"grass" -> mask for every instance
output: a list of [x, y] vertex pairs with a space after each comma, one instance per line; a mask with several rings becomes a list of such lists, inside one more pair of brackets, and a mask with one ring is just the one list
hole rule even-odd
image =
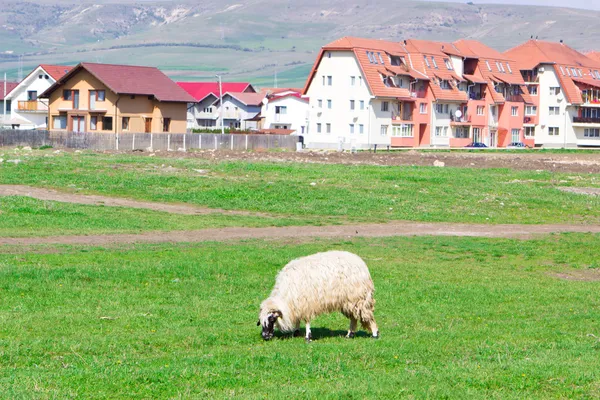
[[[558, 398], [595, 398], [600, 396], [600, 374], [598, 370], [599, 333], [598, 281], [563, 281], [551, 274], [575, 269], [597, 274], [597, 244], [600, 236], [568, 234], [527, 241], [465, 238], [397, 238], [343, 241], [318, 240], [300, 245], [253, 241], [225, 245], [220, 243], [147, 245], [118, 249], [65, 247], [58, 253], [3, 249], [0, 259], [0, 389], [2, 398], [325, 398], [483, 398], [487, 399]], [[312, 323], [315, 341], [308, 346], [301, 338], [262, 342], [256, 323], [259, 302], [269, 294], [276, 272], [290, 259], [326, 249], [345, 249], [361, 255], [368, 262], [376, 287], [376, 314], [383, 338], [375, 342], [363, 334], [351, 341], [342, 338], [348, 322], [339, 314], [319, 317]]]
[[333, 224], [340, 223], [334, 219], [325, 220], [314, 218], [278, 217], [269, 218], [265, 217], [258, 218], [254, 216], [212, 214], [202, 215], [182, 215], [134, 208], [81, 205], [50, 201], [43, 201], [21, 196], [11, 196], [9, 197], [0, 197], [0, 237], [38, 237], [43, 236], [129, 233], [138, 233], [146, 231], [162, 231], [189, 230], [238, 226], [255, 227], [302, 225], [321, 225], [325, 223]]
[[[23, 184], [83, 193], [93, 193], [154, 201], [187, 203], [217, 208], [257, 211], [312, 220], [326, 218], [359, 222], [383, 222], [391, 220], [480, 223], [598, 223], [600, 219], [600, 201], [598, 197], [578, 195], [557, 190], [556, 186], [599, 186], [598, 174], [569, 174], [501, 169], [475, 169], [416, 167], [395, 167], [228, 161], [212, 161], [192, 158], [182, 159], [87, 153], [57, 155], [48, 152], [42, 156], [30, 156], [18, 165], [6, 163], [0, 165], [0, 184]], [[207, 170], [204, 174], [197, 173], [199, 169]]]

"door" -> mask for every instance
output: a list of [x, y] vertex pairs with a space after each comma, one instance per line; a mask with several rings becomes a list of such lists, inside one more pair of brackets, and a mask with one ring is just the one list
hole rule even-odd
[[82, 116], [73, 116], [72, 119], [73, 132], [79, 133], [83, 133], [85, 130], [85, 118]]
[[145, 121], [145, 133], [151, 133], [152, 127], [152, 118], [146, 118]]

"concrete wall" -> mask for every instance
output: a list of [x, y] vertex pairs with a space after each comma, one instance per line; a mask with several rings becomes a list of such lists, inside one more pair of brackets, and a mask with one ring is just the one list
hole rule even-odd
[[[264, 117], [263, 128], [268, 129], [282, 128], [285, 126], [289, 129], [296, 130], [297, 134], [302, 134], [306, 135], [308, 130], [309, 108], [309, 103], [306, 101], [293, 96], [290, 96], [279, 99], [276, 97], [262, 107], [261, 114]], [[276, 107], [286, 106], [286, 114], [276, 114]]]

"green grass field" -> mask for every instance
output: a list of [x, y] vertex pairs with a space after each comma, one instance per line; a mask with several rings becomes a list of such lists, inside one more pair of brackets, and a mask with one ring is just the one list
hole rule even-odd
[[[241, 161], [217, 162], [190, 158], [184, 159], [84, 153], [80, 154], [63, 154], [55, 157], [31, 156], [19, 165], [5, 163], [0, 166], [0, 184], [21, 184], [59, 189], [70, 192], [98, 194], [162, 202], [187, 203], [216, 208], [256, 211], [275, 214], [278, 218], [300, 218], [309, 223], [330, 218], [338, 222], [383, 222], [391, 220], [403, 220], [437, 222], [508, 223], [598, 223], [600, 219], [600, 198], [557, 191], [556, 186], [578, 186], [599, 187], [600, 179], [594, 174], [569, 174], [501, 169], [461, 169], [457, 168], [360, 166], [284, 163], [249, 163]], [[46, 217], [42, 215], [39, 220], [41, 225]], [[195, 170], [206, 170], [202, 175]], [[247, 223], [240, 219], [241, 226]]]
[[[64, 245], [25, 247], [0, 246], [0, 399], [84, 399], [326, 398], [466, 398], [495, 399], [600, 398], [600, 373], [597, 368], [600, 337], [598, 234], [561, 234], [520, 240], [453, 237], [393, 237], [387, 238], [252, 240], [229, 242], [138, 244], [123, 243], [106, 247]], [[64, 191], [267, 213], [272, 217], [225, 215], [180, 215], [130, 208], [70, 204], [18, 196], [0, 197], [0, 237], [100, 234], [199, 229], [211, 227], [309, 225], [401, 220], [475, 223], [599, 223], [599, 198], [560, 192], [555, 186], [599, 187], [598, 175], [485, 169], [362, 166], [226, 161], [85, 153], [11, 152], [3, 158], [21, 158], [22, 164], [0, 163], [0, 184], [22, 184]], [[339, 314], [321, 316], [312, 322], [313, 342], [279, 336], [263, 343], [256, 323], [259, 304], [270, 292], [277, 272], [293, 258], [334, 248], [358, 253], [368, 263], [376, 288], [376, 315], [382, 338], [374, 341], [363, 331], [353, 340], [343, 339], [349, 322]]]
[[[0, 255], [0, 390], [3, 398], [359, 398], [487, 398], [508, 399], [537, 398], [595, 398], [600, 395], [598, 282], [566, 281], [553, 277], [553, 273], [577, 270], [599, 278], [597, 256], [598, 235], [563, 235], [528, 241], [457, 238], [398, 238], [344, 241], [319, 240], [296, 245], [262, 242], [149, 245], [126, 249], [62, 248], [62, 252], [48, 254], [32, 252]], [[315, 341], [307, 345], [302, 338], [263, 342], [256, 324], [259, 302], [269, 294], [276, 272], [290, 259], [328, 249], [345, 249], [361, 255], [369, 264], [376, 287], [376, 313], [382, 337], [375, 341], [363, 334], [352, 340], [343, 339], [348, 321], [336, 314], [317, 318], [312, 324]]]

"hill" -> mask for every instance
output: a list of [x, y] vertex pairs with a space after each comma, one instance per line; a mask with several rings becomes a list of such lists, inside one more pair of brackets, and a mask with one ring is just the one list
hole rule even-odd
[[224, 0], [220, 2], [188, 3], [134, 3], [72, 4], [48, 1], [40, 3], [4, 2], [0, 10], [0, 72], [7, 72], [12, 79], [18, 75], [20, 54], [24, 74], [40, 62], [74, 64], [80, 61], [139, 64], [157, 66], [176, 79], [213, 79], [215, 74], [222, 74], [226, 80], [252, 79], [258, 85], [272, 85], [276, 70], [280, 85], [301, 86], [320, 46], [341, 36], [351, 35], [396, 40], [412, 38], [453, 40], [462, 37], [476, 39], [503, 51], [533, 36], [549, 40], [564, 39], [566, 43], [580, 50], [592, 49], [600, 32], [597, 22], [600, 12], [573, 9], [509, 5], [482, 5], [409, 1], [359, 0], [351, 2], [334, 0], [325, 5], [315, 0], [303, 1], [301, 7], [292, 1], [256, 0]]

